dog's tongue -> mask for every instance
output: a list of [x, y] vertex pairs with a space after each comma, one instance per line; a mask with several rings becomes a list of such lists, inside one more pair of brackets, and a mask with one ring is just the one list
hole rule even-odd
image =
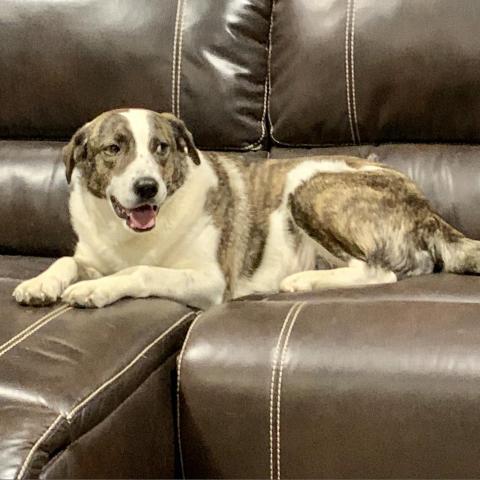
[[149, 230], [155, 226], [156, 216], [154, 209], [151, 205], [146, 205], [132, 209], [128, 213], [128, 225], [132, 228], [138, 230]]

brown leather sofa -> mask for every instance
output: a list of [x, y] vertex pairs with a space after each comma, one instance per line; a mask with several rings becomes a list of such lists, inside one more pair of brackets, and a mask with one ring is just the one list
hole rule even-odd
[[468, 235], [480, 239], [480, 83], [479, 2], [475, 0], [274, 0], [1, 0], [0, 5], [0, 439], [0, 478], [29, 478], [264, 477], [478, 477], [480, 473], [480, 278], [440, 274], [407, 280], [392, 285], [303, 294], [259, 295], [233, 301], [201, 314], [167, 299], [125, 300], [101, 310], [19, 307], [10, 296], [15, 284], [42, 271], [56, 257], [72, 252], [75, 240], [68, 221], [67, 188], [59, 151], [75, 128], [105, 109], [129, 105], [174, 112], [185, 120], [201, 149], [229, 150], [252, 161], [301, 155], [349, 153], [364, 157], [371, 155], [411, 175], [445, 218]]

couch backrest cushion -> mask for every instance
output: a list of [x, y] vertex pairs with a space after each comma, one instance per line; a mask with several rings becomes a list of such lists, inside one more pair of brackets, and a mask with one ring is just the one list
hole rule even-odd
[[271, 96], [269, 113], [275, 140], [280, 144], [313, 146], [389, 142], [449, 142], [480, 143], [480, 3], [476, 0], [326, 0], [322, 1], [300, 0], [275, 0], [274, 5], [271, 60]]
[[172, 111], [183, 118], [193, 132], [198, 145], [205, 148], [249, 149], [259, 144], [264, 136], [265, 84], [267, 69], [267, 46], [271, 7], [270, 0], [78, 0], [1, 0], [0, 5], [0, 138], [37, 138], [66, 139], [81, 125], [102, 111], [122, 106], [140, 106], [159, 111]]
[[68, 188], [65, 177], [65, 170], [61, 157], [62, 142], [52, 142], [0, 141], [0, 216], [2, 223], [0, 230], [0, 254], [20, 254], [50, 256], [68, 255], [73, 252], [76, 239], [71, 227], [68, 212]]

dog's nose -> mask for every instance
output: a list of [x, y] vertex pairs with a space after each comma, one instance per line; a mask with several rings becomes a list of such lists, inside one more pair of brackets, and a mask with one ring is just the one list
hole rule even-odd
[[158, 190], [158, 185], [157, 181], [153, 178], [149, 177], [143, 177], [136, 180], [133, 187], [135, 194], [139, 197], [145, 200], [153, 198], [157, 194]]

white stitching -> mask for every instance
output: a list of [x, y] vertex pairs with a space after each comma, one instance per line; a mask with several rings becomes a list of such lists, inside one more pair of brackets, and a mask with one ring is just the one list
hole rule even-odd
[[72, 308], [66, 305], [63, 305], [44, 316], [16, 335], [0, 346], [0, 357], [6, 353], [27, 338], [51, 321]]
[[286, 327], [292, 313], [298, 304], [299, 303], [294, 303], [291, 307], [287, 313], [281, 328], [275, 349], [272, 367], [271, 383], [270, 388], [269, 417], [269, 430], [270, 452], [270, 479], [273, 480], [274, 476], [274, 467], [273, 444], [273, 425], [274, 419], [273, 414], [275, 386], [275, 380], [280, 350], [281, 341]]
[[87, 403], [99, 393], [106, 387], [112, 383], [124, 373], [137, 363], [140, 358], [142, 357], [154, 346], [187, 318], [196, 312], [189, 312], [173, 324], [151, 343], [148, 345], [135, 357], [121, 370], [107, 381], [105, 382], [93, 392], [90, 394], [68, 413], [66, 417], [70, 422], [74, 415]]
[[171, 106], [171, 110], [174, 115], [176, 114], [175, 110], [176, 104], [176, 85], [177, 63], [177, 50], [178, 34], [179, 20], [180, 16], [179, 14], [182, 2], [182, 0], [177, 0], [177, 6], [175, 22], [174, 36], [173, 43], [172, 66], [172, 87]]
[[281, 357], [279, 374], [277, 390], [277, 420], [276, 424], [277, 432], [276, 438], [277, 448], [277, 479], [280, 479], [281, 477], [280, 436], [280, 425], [281, 393], [283, 372], [289, 340], [294, 326], [301, 310], [302, 310], [306, 303], [307, 302], [302, 302], [299, 306], [294, 315], [291, 322], [285, 338], [285, 342], [283, 346]]
[[272, 8], [270, 21], [269, 36], [269, 48], [267, 60], [267, 71], [268, 91], [267, 114], [270, 127], [270, 135], [273, 139], [273, 124], [271, 120], [270, 110], [271, 90], [272, 83], [271, 76], [271, 60], [273, 47], [272, 43], [273, 33], [274, 11], [275, 5], [275, 0], [272, 0], [272, 4], [271, 8]]
[[267, 117], [270, 118], [269, 111], [269, 103], [271, 84], [271, 66], [272, 44], [272, 34], [273, 26], [274, 10], [275, 0], [272, 0], [271, 7], [270, 21], [268, 37], [267, 56], [267, 72], [264, 87], [264, 97], [262, 117], [260, 122], [261, 126], [261, 135], [259, 139], [255, 142], [245, 147], [246, 150], [251, 150], [256, 148], [260, 146], [266, 134], [266, 125]]
[[177, 106], [176, 115], [180, 119], [180, 96], [181, 92], [180, 88], [181, 78], [182, 58], [183, 38], [183, 29], [184, 11], [185, 9], [184, 5], [186, 0], [179, 0], [181, 3], [181, 7], [179, 29], [179, 36], [177, 57], [177, 61], [178, 65], [177, 70], [177, 75], [176, 82], [177, 80], [176, 101]]
[[184, 480], [185, 474], [183, 456], [182, 444], [181, 437], [180, 414], [180, 398], [181, 366], [185, 350], [195, 323], [196, 323], [200, 316], [199, 313], [193, 321], [188, 331], [186, 336], [178, 359], [177, 368], [177, 384], [176, 389], [177, 409], [177, 433], [179, 453], [180, 467], [181, 471], [181, 475]]
[[345, 39], [345, 63], [346, 85], [347, 102], [348, 116], [351, 134], [353, 143], [356, 144], [356, 141], [353, 123], [352, 114], [351, 98], [350, 81], [350, 67], [349, 60], [350, 62], [349, 47], [350, 26], [351, 6], [351, 0], [347, 0], [346, 24]]
[[60, 421], [64, 418], [62, 414], [59, 414], [54, 421], [49, 427], [42, 435], [34, 444], [30, 450], [16, 477], [18, 479], [22, 478], [26, 471], [27, 467], [29, 464], [33, 455], [39, 446], [57, 425]]
[[73, 417], [78, 411], [81, 408], [105, 388], [116, 380], [128, 370], [155, 345], [188, 317], [197, 313], [195, 312], [189, 312], [173, 324], [152, 342], [148, 345], [121, 370], [107, 381], [104, 383], [73, 408], [70, 411], [65, 417], [61, 413], [33, 446], [26, 458], [19, 472], [18, 478], [21, 478], [25, 472], [32, 457], [38, 447], [41, 443], [61, 419], [64, 418], [71, 423]]
[[351, 44], [350, 48], [350, 52], [351, 60], [350, 58], [351, 72], [352, 96], [353, 112], [353, 116], [355, 128], [357, 139], [358, 144], [362, 143], [361, 142], [359, 131], [357, 115], [356, 98], [355, 73], [354, 50], [355, 23], [355, 17], [356, 9], [355, 0], [352, 0], [351, 26], [351, 33], [350, 40]]
[[38, 319], [35, 322], [24, 329], [4, 343], [5, 344], [0, 345], [0, 352], [7, 346], [11, 343], [15, 341], [18, 337], [20, 337], [32, 329], [41, 322], [53, 314], [68, 307], [65, 305], [61, 305], [61, 306]]

